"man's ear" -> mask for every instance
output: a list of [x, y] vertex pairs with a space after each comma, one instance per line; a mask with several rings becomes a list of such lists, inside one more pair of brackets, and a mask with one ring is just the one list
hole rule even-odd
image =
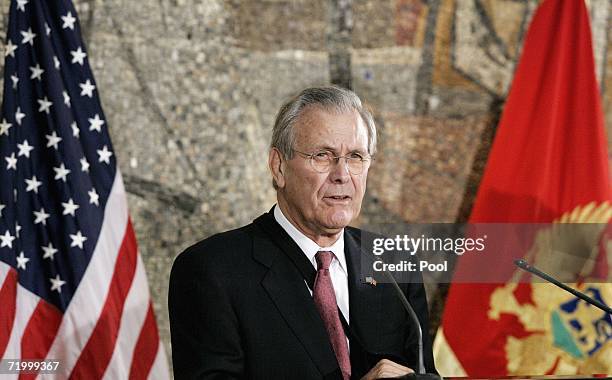
[[273, 183], [275, 184], [275, 188], [284, 188], [285, 184], [285, 177], [284, 179], [285, 171], [285, 162], [282, 154], [278, 149], [274, 147], [270, 149], [268, 162], [269, 168], [273, 177]]

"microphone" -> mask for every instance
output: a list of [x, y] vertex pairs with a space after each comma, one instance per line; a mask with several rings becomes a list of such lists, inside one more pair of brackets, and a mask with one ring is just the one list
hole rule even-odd
[[581, 292], [570, 287], [560, 282], [554, 278], [527, 263], [527, 261], [523, 259], [518, 259], [514, 261], [514, 264], [520, 268], [537, 276], [555, 285], [579, 298], [609, 314], [612, 314], [612, 308], [611, 308], [597, 300], [594, 299]]
[[392, 275], [388, 272], [384, 271], [389, 281], [393, 286], [398, 297], [417, 329], [418, 349], [418, 364], [417, 373], [413, 373], [408, 375], [399, 377], [399, 379], [435, 380], [441, 379], [443, 378], [435, 374], [426, 373], [424, 362], [423, 335], [421, 325], [415, 312]]

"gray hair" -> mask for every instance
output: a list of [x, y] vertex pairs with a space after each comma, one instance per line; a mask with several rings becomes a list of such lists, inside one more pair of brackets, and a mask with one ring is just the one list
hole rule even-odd
[[357, 111], [360, 115], [367, 128], [368, 138], [368, 152], [371, 156], [375, 154], [377, 141], [376, 128], [373, 117], [370, 111], [362, 105], [360, 98], [353, 92], [349, 90], [335, 86], [324, 86], [307, 88], [291, 98], [283, 104], [278, 113], [273, 128], [272, 137], [270, 147], [278, 149], [285, 158], [290, 159], [293, 157], [293, 149], [295, 141], [294, 125], [305, 109], [311, 106], [317, 106], [327, 111], [346, 112]]

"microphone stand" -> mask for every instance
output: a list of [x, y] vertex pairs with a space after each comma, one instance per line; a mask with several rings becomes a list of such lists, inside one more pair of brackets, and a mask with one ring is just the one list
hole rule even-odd
[[612, 308], [611, 308], [597, 300], [594, 299], [581, 292], [570, 287], [560, 282], [554, 278], [527, 263], [527, 261], [523, 259], [514, 260], [514, 264], [520, 268], [537, 276], [555, 285], [579, 298], [609, 314], [612, 314]]
[[423, 335], [421, 325], [415, 312], [392, 275], [385, 270], [384, 273], [394, 288], [402, 304], [410, 316], [417, 329], [418, 349], [418, 364], [417, 373], [399, 377], [399, 379], [435, 380], [443, 379], [440, 376], [426, 372], [424, 362]]

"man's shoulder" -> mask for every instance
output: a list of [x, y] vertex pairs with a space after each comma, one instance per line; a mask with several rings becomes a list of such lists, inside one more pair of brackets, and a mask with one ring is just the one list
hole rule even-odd
[[174, 266], [178, 266], [203, 265], [207, 266], [212, 265], [224, 265], [224, 263], [235, 263], [237, 259], [242, 258], [248, 255], [252, 248], [252, 244], [255, 225], [251, 224], [235, 229], [215, 234], [200, 241], [192, 245], [179, 254], [175, 260]]
[[250, 224], [234, 229], [218, 233], [208, 237], [198, 242], [186, 249], [186, 251], [192, 251], [213, 250], [221, 248], [227, 249], [230, 246], [237, 246], [251, 244], [254, 226], [251, 222]]

